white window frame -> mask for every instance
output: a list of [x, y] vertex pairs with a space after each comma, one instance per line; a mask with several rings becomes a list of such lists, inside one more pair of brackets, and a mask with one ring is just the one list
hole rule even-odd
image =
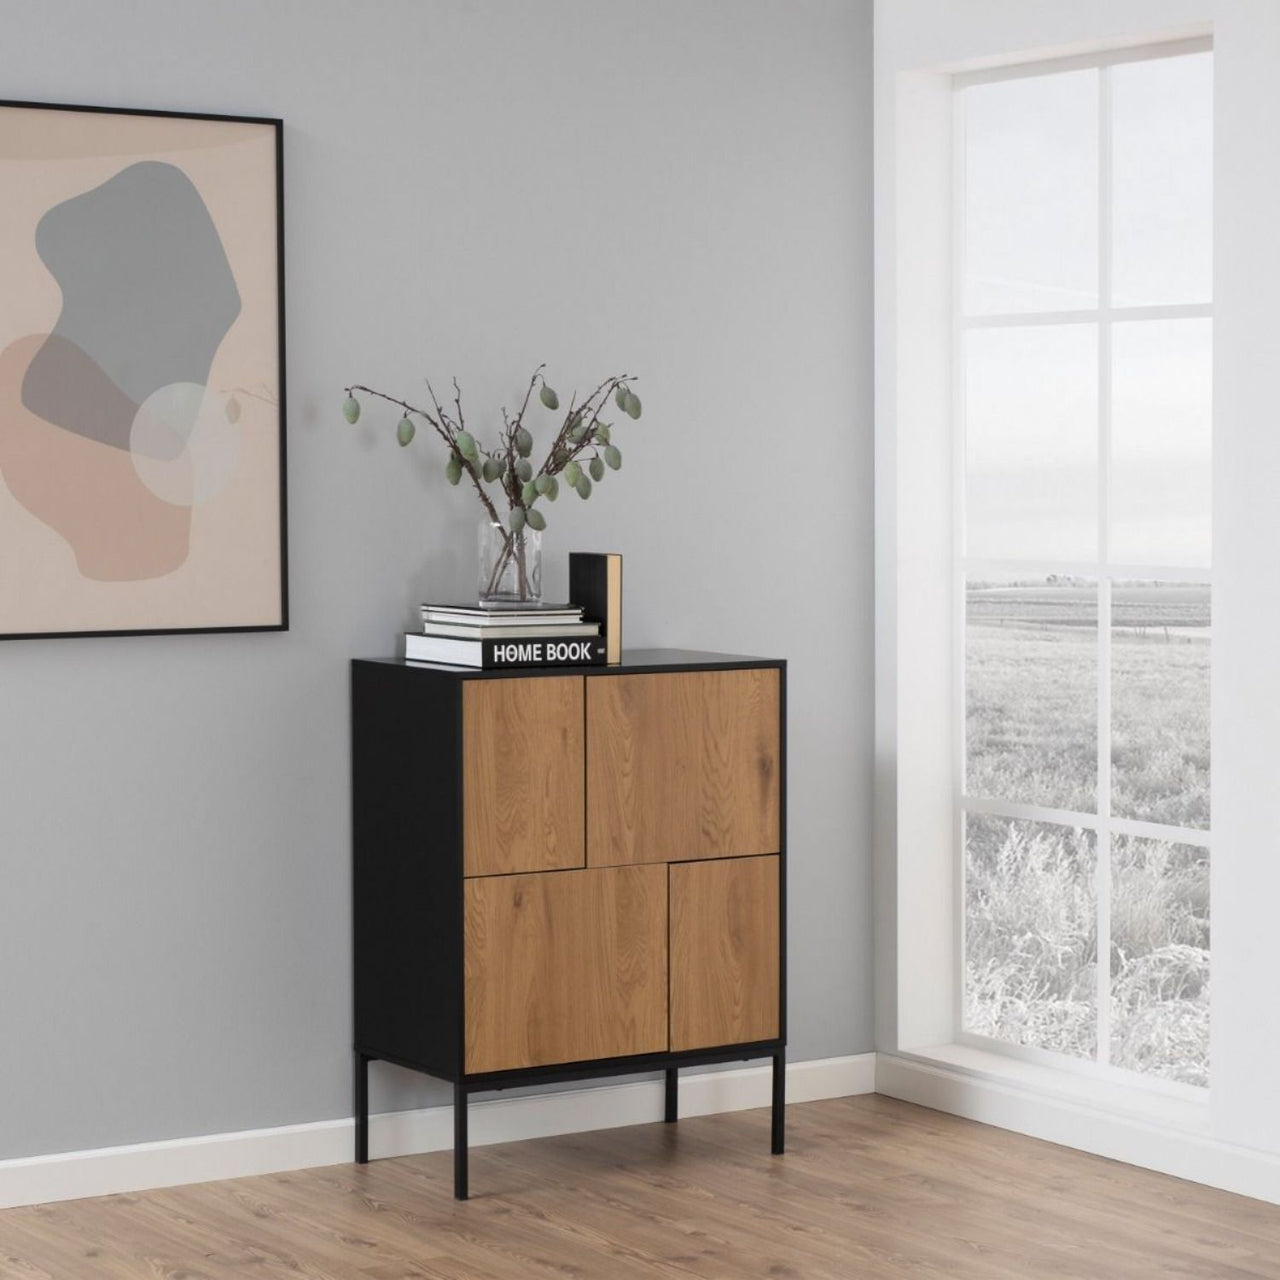
[[[1111, 497], [1111, 335], [1114, 324], [1169, 319], [1213, 319], [1213, 303], [1119, 307], [1111, 306], [1112, 124], [1109, 71], [1117, 65], [1213, 51], [1212, 37], [1200, 37], [1076, 56], [1007, 65], [952, 76], [952, 273], [951, 286], [953, 634], [954, 960], [955, 1043], [1034, 1063], [1196, 1101], [1206, 1100], [1210, 1090], [1114, 1067], [1110, 1062], [1111, 1004], [1110, 942], [1111, 842], [1114, 835], [1144, 837], [1211, 849], [1211, 832], [1111, 816], [1111, 588], [1113, 580], [1154, 579], [1207, 584], [1213, 594], [1212, 556], [1208, 567], [1119, 564], [1109, 560]], [[1078, 70], [1098, 70], [1098, 306], [1088, 309], [969, 316], [964, 313], [965, 245], [964, 209], [965, 147], [964, 90], [977, 85]], [[1098, 553], [1095, 561], [993, 560], [965, 555], [966, 464], [964, 338], [973, 330], [1071, 324], [1096, 325], [1098, 341]], [[1086, 577], [1098, 583], [1097, 780], [1095, 814], [967, 795], [964, 788], [966, 740], [966, 583], [968, 576], [1042, 572]], [[964, 1030], [963, 1019], [966, 964], [964, 854], [964, 818], [969, 813], [1079, 827], [1095, 833], [1097, 1057], [1088, 1061], [1045, 1049], [1019, 1045]]]

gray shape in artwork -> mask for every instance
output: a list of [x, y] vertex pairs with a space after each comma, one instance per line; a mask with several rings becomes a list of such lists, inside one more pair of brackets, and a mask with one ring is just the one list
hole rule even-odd
[[48, 335], [37, 350], [24, 376], [21, 391], [22, 403], [45, 420], [93, 440], [126, 450], [130, 448], [131, 429], [138, 408], [80, 347], [56, 334]]
[[221, 239], [203, 200], [188, 176], [172, 164], [147, 160], [129, 166], [101, 185], [49, 209], [36, 228], [36, 249], [63, 292], [63, 308], [50, 341], [35, 355], [24, 379], [22, 398], [28, 410], [66, 429], [127, 450], [128, 434], [117, 421], [110, 430], [74, 407], [85, 398], [76, 390], [83, 380], [83, 362], [68, 361], [69, 343], [78, 348], [137, 406], [163, 385], [182, 382], [205, 385], [216, 351], [241, 310], [241, 300]]

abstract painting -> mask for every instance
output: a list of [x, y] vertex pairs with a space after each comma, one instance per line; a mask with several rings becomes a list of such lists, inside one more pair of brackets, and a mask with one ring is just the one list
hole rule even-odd
[[281, 123], [275, 120], [54, 106], [0, 102], [0, 494], [0, 638], [121, 633], [280, 629], [287, 627], [285, 505]]

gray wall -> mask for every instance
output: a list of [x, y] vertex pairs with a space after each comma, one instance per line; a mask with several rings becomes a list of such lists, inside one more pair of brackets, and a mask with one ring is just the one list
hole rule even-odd
[[[360, 380], [415, 396], [423, 373], [460, 377], [477, 422], [511, 401], [540, 359], [562, 393], [621, 368], [643, 375], [644, 420], [618, 433], [627, 464], [588, 505], [569, 495], [550, 510], [549, 594], [563, 594], [568, 548], [618, 549], [626, 556], [628, 641], [783, 655], [790, 659], [792, 1060], [870, 1050], [871, 453], [870, 0], [554, 0], [465, 3], [460, 0], [0, 0], [0, 83], [7, 98], [278, 115], [286, 119], [290, 535], [293, 626], [290, 634], [24, 642], [0, 647], [0, 1158], [349, 1115], [349, 935], [347, 659], [389, 652], [421, 597], [463, 596], [473, 585], [476, 512], [467, 494], [447, 488], [428, 439], [400, 451], [389, 412], [347, 428], [338, 412], [343, 382]], [[443, 1101], [443, 1090], [388, 1069], [377, 1080], [378, 1109]]]

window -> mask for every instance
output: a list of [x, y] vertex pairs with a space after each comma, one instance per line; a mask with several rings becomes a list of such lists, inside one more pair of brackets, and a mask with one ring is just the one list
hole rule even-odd
[[1188, 1086], [1209, 1084], [1209, 732], [1212, 217], [1212, 54], [1206, 41], [1175, 44], [957, 79], [956, 322], [958, 782], [962, 1039], [1022, 1055]]

